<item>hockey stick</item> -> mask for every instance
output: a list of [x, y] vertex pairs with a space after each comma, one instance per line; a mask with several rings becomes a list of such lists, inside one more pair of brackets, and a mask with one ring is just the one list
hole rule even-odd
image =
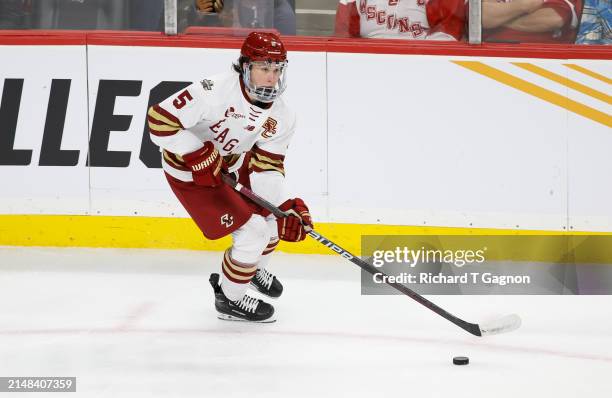
[[[521, 320], [519, 316], [515, 314], [509, 315], [488, 323], [482, 324], [474, 324], [461, 319], [455, 316], [404, 285], [393, 282], [388, 282], [388, 278], [384, 278], [387, 282], [386, 283], [439, 315], [475, 336], [485, 336], [498, 334], [512, 331], [521, 326]], [[385, 276], [385, 274], [371, 265], [357, 257], [314, 230], [305, 225], [305, 229], [311, 237], [334, 252], [358, 266], [362, 269], [373, 275], [378, 274]], [[246, 187], [234, 180], [226, 174], [222, 174], [223, 181], [232, 187], [237, 191], [263, 208], [269, 211], [278, 218], [283, 218], [289, 215], [281, 210]]]

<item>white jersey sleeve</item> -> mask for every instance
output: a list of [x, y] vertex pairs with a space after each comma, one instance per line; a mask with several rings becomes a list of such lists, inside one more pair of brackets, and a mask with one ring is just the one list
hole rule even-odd
[[[291, 140], [295, 131], [296, 119], [295, 114], [286, 108], [282, 108], [285, 110], [280, 114], [279, 121], [273, 118], [269, 118], [262, 127], [266, 130], [262, 134], [262, 138], [255, 143], [251, 152], [252, 155], [250, 163], [254, 172], [275, 171], [285, 176], [284, 159]], [[266, 131], [271, 132], [266, 135]]]
[[194, 134], [189, 129], [208, 116], [208, 112], [214, 99], [214, 90], [204, 90], [201, 82], [196, 82], [149, 109], [147, 118], [152, 141], [161, 148], [178, 155], [183, 155], [194, 151], [202, 147], [203, 141]]
[[291, 140], [295, 131], [296, 123], [296, 118], [294, 113], [283, 106], [283, 110], [280, 115], [279, 122], [274, 119], [268, 119], [263, 126], [273, 132], [275, 127], [278, 127], [278, 132], [269, 136], [264, 133], [262, 139], [255, 144], [251, 152], [250, 166], [254, 172], [251, 175], [251, 184], [254, 191], [272, 203], [278, 206], [286, 200], [283, 190], [285, 172], [284, 163], [284, 159]]

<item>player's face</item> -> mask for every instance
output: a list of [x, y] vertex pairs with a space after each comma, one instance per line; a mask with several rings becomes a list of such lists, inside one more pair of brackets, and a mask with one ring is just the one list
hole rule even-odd
[[251, 82], [257, 87], [275, 87], [278, 82], [283, 70], [284, 66], [283, 64], [272, 64], [265, 62], [253, 62], [251, 69]]

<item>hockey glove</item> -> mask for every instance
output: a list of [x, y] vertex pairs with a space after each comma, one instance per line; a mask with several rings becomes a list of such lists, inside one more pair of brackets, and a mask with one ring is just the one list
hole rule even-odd
[[289, 215], [286, 217], [277, 219], [278, 231], [279, 238], [284, 241], [295, 242], [305, 240], [307, 233], [303, 226], [313, 227], [312, 219], [308, 208], [302, 199], [297, 198], [286, 201], [278, 207]]
[[205, 142], [203, 147], [191, 153], [185, 154], [182, 157], [186, 164], [192, 171], [193, 179], [195, 184], [208, 187], [216, 187], [222, 183], [220, 171], [224, 168], [224, 162], [218, 151], [211, 141]]

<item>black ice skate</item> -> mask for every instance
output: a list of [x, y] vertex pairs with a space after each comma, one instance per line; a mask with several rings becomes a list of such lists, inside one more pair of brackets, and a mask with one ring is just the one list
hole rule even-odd
[[239, 301], [232, 301], [227, 298], [223, 292], [219, 284], [219, 274], [212, 273], [209, 280], [213, 288], [215, 295], [215, 307], [218, 313], [218, 318], [224, 320], [241, 321], [265, 323], [276, 322], [273, 318], [274, 310], [273, 306], [261, 300], [249, 296], [245, 294]]
[[271, 273], [265, 269], [258, 269], [255, 276], [251, 280], [250, 284], [257, 290], [263, 294], [269, 297], [274, 298], [279, 298], [283, 291], [283, 287], [279, 280]]

